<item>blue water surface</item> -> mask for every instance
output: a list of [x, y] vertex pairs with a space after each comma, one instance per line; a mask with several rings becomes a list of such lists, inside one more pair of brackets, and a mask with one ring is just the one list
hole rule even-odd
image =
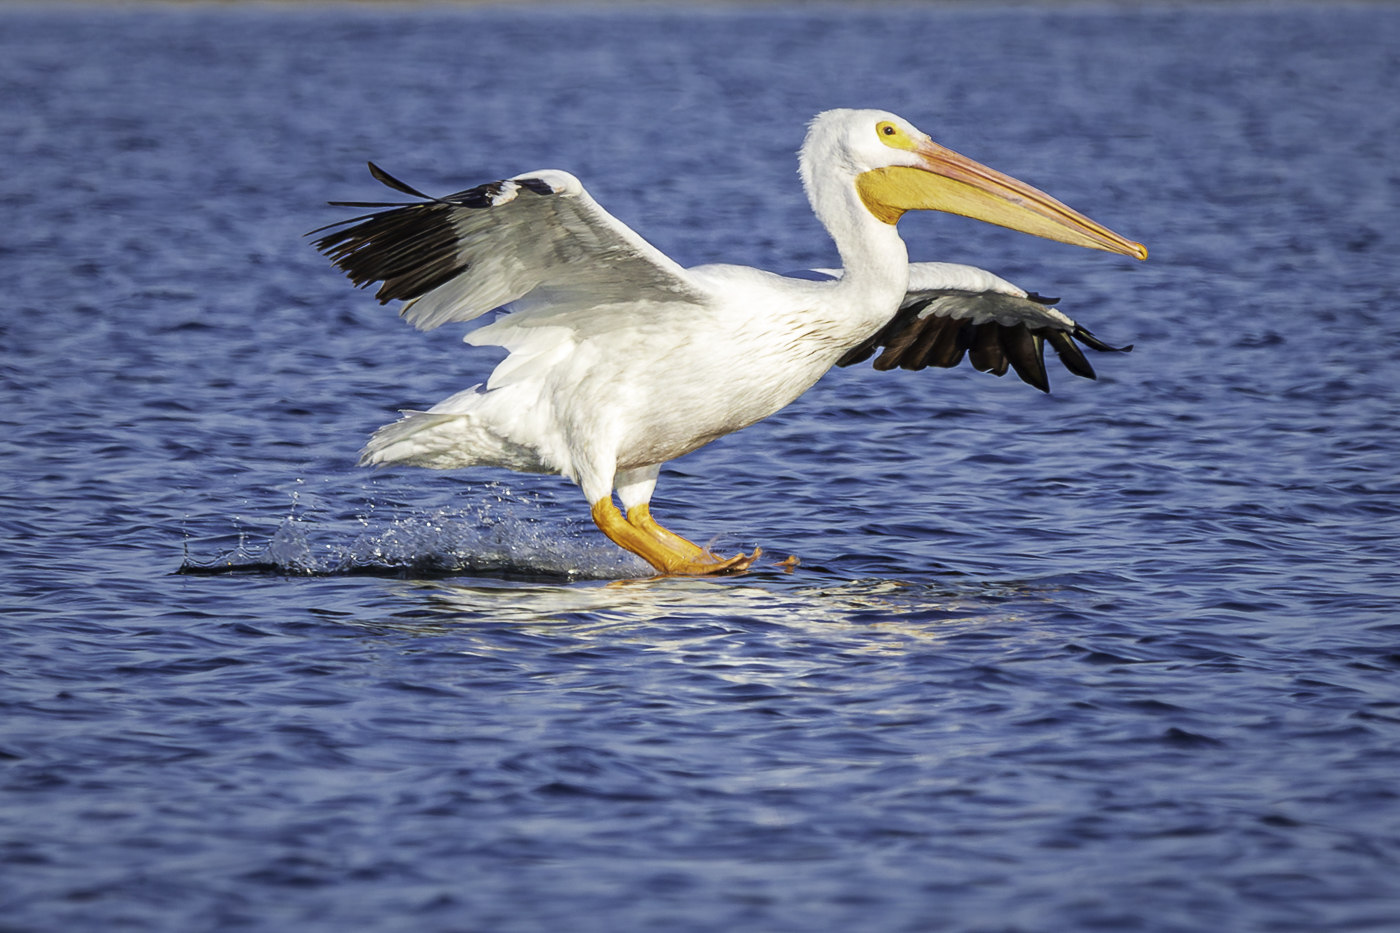
[[[0, 7], [0, 504], [0, 931], [24, 931], [873, 931], [1400, 931], [1400, 212], [1400, 7], [1191, 6], [435, 7]], [[302, 234], [347, 215], [324, 201], [383, 198], [364, 161], [438, 194], [544, 166], [574, 171], [607, 208], [684, 264], [735, 260], [782, 272], [836, 262], [800, 191], [794, 154], [812, 114], [839, 105], [896, 110], [949, 146], [1045, 189], [1152, 250], [1145, 264], [946, 216], [910, 216], [900, 225], [915, 259], [976, 263], [1040, 293], [1130, 355], [1095, 355], [1097, 383], [1052, 371], [1053, 394], [972, 371], [835, 371], [784, 413], [675, 462], [663, 474], [655, 511], [688, 537], [803, 561], [722, 580], [655, 580], [593, 529], [579, 492], [557, 477], [356, 469], [356, 453], [374, 427], [485, 379], [498, 352], [462, 346], [459, 324], [419, 335], [329, 267]], [[242, 573], [178, 574], [204, 564]]]

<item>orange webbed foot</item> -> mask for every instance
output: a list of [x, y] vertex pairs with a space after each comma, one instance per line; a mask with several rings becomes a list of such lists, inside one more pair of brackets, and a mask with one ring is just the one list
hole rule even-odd
[[742, 553], [725, 559], [662, 527], [651, 517], [647, 503], [632, 506], [625, 519], [609, 497], [592, 504], [592, 512], [595, 523], [616, 544], [646, 560], [662, 575], [702, 576], [735, 574], [747, 570], [763, 552], [757, 547], [751, 555]]

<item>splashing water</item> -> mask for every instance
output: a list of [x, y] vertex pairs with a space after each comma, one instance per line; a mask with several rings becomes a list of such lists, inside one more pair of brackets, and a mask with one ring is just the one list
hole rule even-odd
[[[245, 543], [207, 562], [186, 557], [178, 572], [183, 574], [270, 573], [321, 576], [344, 575], [485, 575], [501, 577], [560, 579], [621, 579], [651, 576], [653, 572], [643, 561], [603, 540], [590, 540], [580, 525], [547, 521], [538, 503], [487, 502], [467, 509], [444, 509], [393, 519], [383, 526], [371, 527], [368, 519], [360, 521], [365, 527], [346, 541], [349, 532], [289, 514], [262, 547], [250, 547]], [[317, 540], [336, 535], [342, 540]]]

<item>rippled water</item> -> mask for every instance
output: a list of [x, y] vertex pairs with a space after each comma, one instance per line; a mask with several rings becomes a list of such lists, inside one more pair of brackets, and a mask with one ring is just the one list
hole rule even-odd
[[[0, 8], [0, 196], [3, 633], [0, 679], [0, 930], [778, 931], [1400, 930], [1400, 489], [1395, 356], [1400, 349], [1400, 9], [1389, 6], [1192, 7], [1174, 8], [452, 9]], [[782, 271], [832, 263], [833, 250], [806, 207], [793, 169], [805, 119], [831, 106], [883, 106], [906, 115], [945, 144], [1041, 186], [1153, 250], [1142, 265], [948, 217], [911, 217], [901, 225], [915, 258], [977, 263], [1045, 295], [1131, 356], [1096, 357], [1097, 384], [1054, 372], [1054, 395], [973, 372], [835, 372], [785, 413], [676, 462], [663, 476], [656, 511], [686, 535], [804, 561], [718, 581], [653, 580], [591, 528], [579, 493], [555, 477], [358, 471], [355, 452], [376, 425], [481, 380], [496, 357], [459, 344], [460, 328], [418, 335], [335, 274], [300, 235], [341, 215], [323, 201], [379, 197], [364, 160], [436, 192], [547, 165], [574, 170], [607, 207], [682, 262], [742, 261]], [[243, 567], [234, 575], [177, 575], [183, 563]]]

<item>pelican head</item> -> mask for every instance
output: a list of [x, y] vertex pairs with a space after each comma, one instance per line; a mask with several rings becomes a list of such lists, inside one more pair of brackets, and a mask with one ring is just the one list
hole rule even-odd
[[815, 165], [842, 165], [844, 175], [852, 179], [861, 204], [877, 220], [892, 226], [908, 210], [936, 210], [965, 216], [1061, 242], [1145, 259], [1148, 253], [1142, 244], [1126, 239], [1039, 190], [940, 145], [903, 118], [889, 112], [873, 110], [831, 110], [818, 115], [812, 122], [802, 153], [802, 176], [815, 205], [821, 183], [815, 176]]

